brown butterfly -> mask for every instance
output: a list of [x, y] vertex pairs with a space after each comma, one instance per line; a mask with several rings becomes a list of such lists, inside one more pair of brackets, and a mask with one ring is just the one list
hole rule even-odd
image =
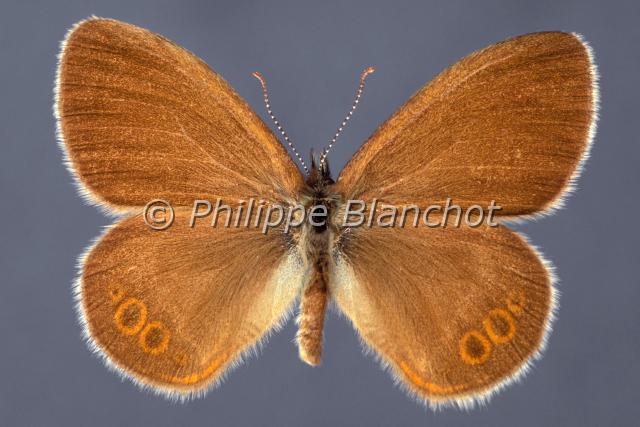
[[[462, 207], [500, 201], [499, 221], [527, 219], [554, 211], [573, 186], [594, 137], [597, 105], [597, 74], [590, 49], [579, 35], [559, 32], [535, 33], [513, 38], [474, 53], [450, 67], [421, 89], [371, 136], [333, 182], [326, 159], [327, 149], [312, 163], [306, 179], [275, 135], [220, 76], [190, 52], [150, 31], [110, 19], [91, 18], [72, 27], [62, 45], [57, 76], [55, 109], [59, 138], [69, 166], [85, 199], [120, 217], [86, 252], [75, 288], [80, 318], [91, 346], [112, 367], [136, 383], [168, 396], [182, 398], [201, 394], [220, 382], [224, 373], [286, 321], [296, 300], [300, 300], [298, 343], [301, 359], [314, 366], [320, 362], [324, 316], [328, 302], [334, 302], [352, 323], [365, 344], [408, 392], [432, 406], [451, 402], [466, 406], [482, 400], [522, 375], [543, 349], [555, 308], [552, 268], [522, 235], [506, 227], [344, 227], [336, 219], [346, 200], [381, 201], [395, 206], [432, 204], [453, 197]], [[305, 225], [287, 234], [278, 228], [266, 234], [253, 227], [189, 227], [194, 199], [261, 200], [273, 204], [327, 207], [325, 226]], [[151, 199], [169, 200], [176, 210], [173, 226], [161, 232], [148, 228], [142, 219], [142, 209]], [[276, 124], [306, 170], [306, 165], [276, 120]], [[363, 74], [356, 98], [358, 104], [368, 70]], [[262, 78], [269, 113], [273, 118]]]

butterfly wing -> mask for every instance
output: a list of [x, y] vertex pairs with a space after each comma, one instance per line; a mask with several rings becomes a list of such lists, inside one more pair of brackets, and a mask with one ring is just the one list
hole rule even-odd
[[346, 242], [343, 254], [338, 257], [330, 289], [338, 306], [349, 318], [367, 346], [372, 349], [400, 382], [421, 400], [433, 406], [454, 402], [463, 406], [485, 397], [525, 371], [531, 359], [540, 351], [550, 324], [554, 303], [551, 273], [535, 250], [519, 235], [505, 227], [494, 228], [373, 228], [354, 235]]
[[[60, 141], [81, 191], [92, 201], [109, 211], [130, 215], [112, 226], [84, 257], [76, 289], [79, 311], [88, 339], [109, 364], [141, 384], [170, 395], [185, 396], [204, 391], [283, 319], [303, 280], [302, 262], [294, 246], [280, 229], [265, 235], [256, 227], [187, 227], [188, 217], [195, 199], [220, 199], [229, 204], [253, 198], [285, 204], [294, 200], [302, 183], [301, 174], [276, 138], [225, 81], [191, 53], [147, 30], [113, 20], [93, 18], [75, 25], [63, 42], [56, 86], [56, 111]], [[170, 202], [176, 208], [173, 226], [161, 232], [148, 229], [140, 215], [140, 208], [158, 197]]]
[[[481, 50], [456, 63], [419, 91], [372, 136], [341, 172], [336, 187], [346, 198], [370, 202], [374, 199], [396, 206], [444, 204], [447, 198], [465, 208], [475, 204], [487, 207], [493, 199], [503, 209], [496, 216], [511, 219], [544, 213], [557, 206], [572, 185], [589, 149], [595, 127], [597, 100], [596, 72], [588, 46], [576, 35], [556, 32], [521, 36]], [[338, 306], [349, 317], [364, 340], [407, 388], [431, 405], [456, 402], [464, 406], [483, 399], [524, 372], [544, 344], [554, 307], [552, 275], [543, 258], [520, 236], [503, 225], [496, 228], [451, 227], [434, 229], [421, 225], [390, 228], [360, 227], [343, 232], [330, 289]]]
[[295, 249], [290, 249], [284, 233], [263, 234], [258, 227], [231, 227], [189, 226], [190, 211], [176, 210], [172, 227], [163, 231], [156, 231], [148, 227], [141, 216], [137, 215], [122, 220], [110, 228], [89, 251], [82, 264], [82, 271], [76, 286], [80, 318], [85, 327], [86, 338], [111, 366], [142, 385], [172, 396], [183, 397], [204, 392], [220, 380], [224, 372], [284, 321], [299, 290], [304, 272], [302, 259]]
[[400, 205], [409, 203], [423, 205], [442, 203], [449, 197], [462, 207], [478, 204], [484, 207], [494, 200], [503, 208], [496, 214], [510, 217], [543, 213], [557, 206], [571, 187], [587, 154], [595, 129], [597, 103], [596, 72], [589, 48], [577, 35], [557, 32], [546, 32], [516, 37], [474, 53], [447, 69], [419, 91], [375, 132], [344, 168], [338, 179], [338, 189], [349, 198], [369, 200], [374, 197], [391, 204]]
[[56, 87], [56, 111], [59, 135], [71, 169], [88, 199], [112, 211], [127, 211], [132, 207], [140, 207], [155, 198], [167, 199], [174, 205], [191, 205], [195, 199], [246, 199], [251, 197], [280, 200], [292, 198], [303, 183], [301, 174], [284, 148], [261, 120], [224, 80], [193, 54], [152, 32], [114, 20], [93, 18], [74, 25], [62, 45]]

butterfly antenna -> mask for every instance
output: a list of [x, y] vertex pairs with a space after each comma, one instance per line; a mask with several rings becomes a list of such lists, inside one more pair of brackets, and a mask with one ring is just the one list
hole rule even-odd
[[282, 126], [273, 113], [271, 109], [266, 83], [266, 82], [262, 74], [256, 71], [251, 74], [260, 82], [262, 88], [263, 96], [264, 101], [267, 112], [275, 125], [294, 154], [301, 164], [303, 168], [307, 174], [310, 173], [302, 157], [299, 153], [287, 134]]
[[355, 99], [349, 111], [344, 119], [338, 128], [335, 134], [327, 146], [324, 148], [320, 157], [320, 165], [322, 166], [325, 164], [326, 158], [329, 152], [335, 144], [339, 136], [342, 132], [346, 126], [348, 122], [354, 113], [358, 105], [364, 89], [365, 83], [367, 76], [375, 71], [375, 67], [368, 67], [361, 73], [360, 78], [359, 85], [356, 94]]

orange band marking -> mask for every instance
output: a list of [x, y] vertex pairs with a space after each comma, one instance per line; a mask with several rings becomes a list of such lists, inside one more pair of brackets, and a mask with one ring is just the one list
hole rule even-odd
[[[169, 344], [170, 334], [166, 327], [162, 323], [157, 321], [154, 321], [147, 324], [144, 329], [139, 336], [139, 344], [143, 351], [150, 354], [155, 355], [161, 354], [167, 349]], [[159, 332], [163, 335], [159, 343], [155, 345], [150, 345], [147, 341], [147, 335], [154, 330]]]
[[448, 394], [460, 391], [466, 387], [463, 385], [443, 386], [430, 382], [426, 382], [417, 374], [402, 360], [399, 364], [401, 369], [404, 373], [407, 378], [415, 385], [420, 388], [423, 389], [432, 394]]
[[181, 384], [188, 385], [194, 384], [208, 377], [212, 374], [219, 369], [226, 359], [224, 354], [216, 359], [201, 372], [185, 376], [173, 376], [168, 378], [168, 381]]
[[[462, 337], [459, 343], [460, 356], [464, 362], [470, 365], [475, 365], [484, 363], [490, 356], [492, 348], [490, 341], [478, 330], [471, 330]], [[476, 339], [481, 344], [483, 351], [480, 355], [476, 356], [469, 353], [468, 345], [470, 339]]]
[[[490, 311], [487, 317], [483, 321], [483, 325], [488, 336], [494, 344], [503, 344], [509, 342], [515, 336], [516, 330], [515, 320], [507, 310], [497, 308]], [[500, 334], [495, 331], [492, 319], [497, 319], [497, 318], [502, 319], [508, 326], [508, 331], [504, 334]]]
[[[129, 298], [119, 305], [114, 314], [114, 322], [119, 331], [123, 334], [129, 336], [134, 335], [141, 330], [146, 321], [147, 315], [147, 309], [146, 305], [136, 298]], [[137, 307], [137, 321], [133, 326], [128, 326], [123, 323], [123, 317], [127, 309], [133, 306]]]

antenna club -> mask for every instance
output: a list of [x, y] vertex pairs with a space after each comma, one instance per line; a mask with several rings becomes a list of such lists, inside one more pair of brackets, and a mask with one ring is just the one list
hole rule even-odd
[[259, 80], [260, 83], [263, 88], [267, 87], [266, 86], [266, 82], [263, 76], [260, 72], [256, 71], [252, 73], [252, 76]]
[[361, 82], [365, 82], [364, 81], [368, 75], [373, 73], [376, 71], [375, 67], [371, 66], [369, 67], [367, 67], [362, 73], [360, 77]]

